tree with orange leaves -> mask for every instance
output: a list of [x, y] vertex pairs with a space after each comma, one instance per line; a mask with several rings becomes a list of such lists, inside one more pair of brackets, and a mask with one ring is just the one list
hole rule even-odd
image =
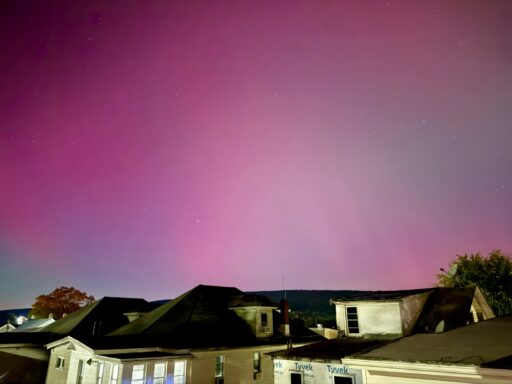
[[39, 295], [32, 306], [30, 314], [31, 317], [42, 318], [46, 318], [51, 315], [54, 319], [58, 319], [77, 310], [78, 309], [95, 301], [94, 297], [73, 287], [60, 287], [46, 295]]

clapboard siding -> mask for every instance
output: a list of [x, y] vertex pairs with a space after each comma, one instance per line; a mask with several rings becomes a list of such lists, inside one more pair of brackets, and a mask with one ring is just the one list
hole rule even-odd
[[[273, 384], [273, 363], [270, 357], [266, 353], [284, 348], [284, 346], [275, 346], [258, 347], [239, 349], [211, 351], [193, 351], [195, 358], [190, 361], [188, 383], [214, 383], [215, 369], [216, 355], [224, 355], [225, 359], [224, 376], [224, 384]], [[258, 351], [261, 355], [261, 378], [255, 380], [253, 372], [253, 353]]]

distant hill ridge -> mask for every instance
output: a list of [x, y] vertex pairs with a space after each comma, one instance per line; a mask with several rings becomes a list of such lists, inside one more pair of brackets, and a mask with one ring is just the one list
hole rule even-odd
[[[334, 307], [329, 305], [329, 300], [353, 293], [361, 293], [364, 291], [350, 290], [286, 290], [286, 296], [291, 310], [294, 311], [305, 312], [330, 313], [334, 314], [335, 311]], [[267, 296], [275, 302], [278, 303], [284, 298], [284, 290], [279, 290], [277, 291], [259, 291], [245, 292], [251, 294], [255, 294]]]

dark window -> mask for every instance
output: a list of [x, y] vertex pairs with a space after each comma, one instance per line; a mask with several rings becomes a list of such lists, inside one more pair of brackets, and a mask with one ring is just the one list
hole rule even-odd
[[347, 315], [348, 333], [351, 334], [357, 334], [360, 332], [359, 329], [358, 318], [357, 307], [347, 307], [346, 309]]
[[268, 320], [267, 313], [261, 313], [261, 325], [262, 327], [266, 327], [267, 326]]
[[345, 377], [335, 376], [334, 379], [334, 384], [353, 384], [353, 381], [351, 377]]
[[84, 360], [79, 360], [77, 375], [77, 379], [76, 383], [78, 384], [82, 384], [83, 380], [84, 372]]
[[299, 373], [291, 373], [290, 377], [291, 381], [290, 380], [291, 384], [302, 384], [302, 375]]

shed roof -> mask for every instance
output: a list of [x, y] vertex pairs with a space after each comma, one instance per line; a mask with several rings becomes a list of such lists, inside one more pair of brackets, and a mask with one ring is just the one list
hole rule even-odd
[[398, 300], [410, 296], [428, 292], [435, 288], [421, 288], [423, 289], [405, 290], [383, 291], [354, 291], [350, 292], [346, 295], [330, 300], [335, 302], [338, 301], [375, 301]]

